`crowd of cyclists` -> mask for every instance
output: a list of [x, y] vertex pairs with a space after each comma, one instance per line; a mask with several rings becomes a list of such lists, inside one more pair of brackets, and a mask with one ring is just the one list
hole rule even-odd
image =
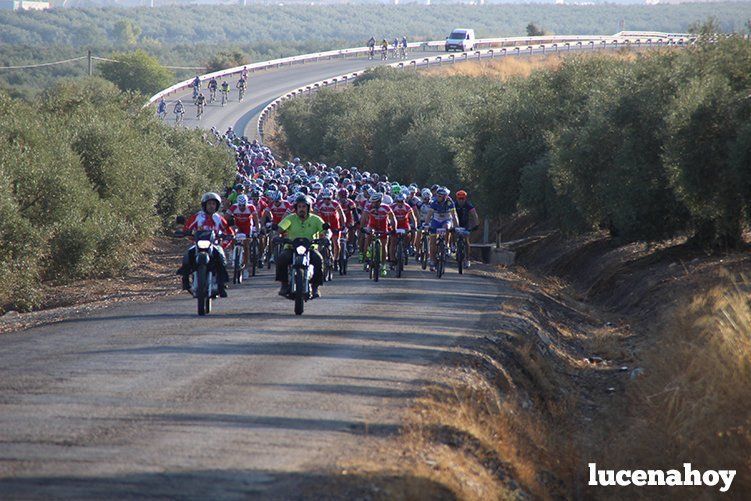
[[[203, 88], [203, 83], [199, 75], [196, 75], [191, 84], [192, 92], [192, 99], [193, 103], [196, 107], [196, 119], [201, 120], [206, 105], [217, 101], [217, 91], [220, 96], [221, 106], [225, 106], [230, 100], [230, 94], [233, 88], [225, 78], [221, 83], [213, 76], [209, 79], [206, 85], [206, 89], [208, 92], [208, 98], [204, 95]], [[237, 90], [238, 94], [238, 102], [242, 102], [247, 91], [248, 87], [248, 71], [247, 66], [242, 69], [239, 79], [234, 86]], [[175, 117], [175, 125], [182, 125], [186, 111], [182, 99], [178, 99], [173, 106], [172, 112]], [[168, 111], [168, 106], [164, 97], [160, 97], [157, 106], [157, 113], [160, 118], [166, 119]]]
[[[376, 279], [386, 276], [399, 265], [399, 274], [408, 257], [415, 257], [425, 268], [441, 273], [447, 257], [453, 253], [460, 270], [469, 266], [470, 235], [478, 230], [479, 218], [465, 191], [458, 191], [452, 199], [449, 188], [437, 185], [421, 188], [415, 183], [403, 184], [384, 175], [362, 171], [356, 167], [329, 166], [318, 162], [303, 162], [298, 158], [283, 162], [279, 161], [268, 147], [236, 135], [231, 127], [223, 134], [212, 127], [212, 140], [223, 142], [235, 152], [237, 168], [233, 184], [226, 189], [223, 197], [213, 192], [204, 194], [201, 201], [202, 210], [185, 221], [184, 234], [208, 229], [231, 238], [218, 240], [212, 254], [221, 297], [226, 297], [226, 287], [229, 280], [226, 252], [233, 245], [244, 245], [241, 279], [247, 279], [260, 267], [276, 265], [276, 281], [281, 283], [279, 295], [287, 295], [287, 268], [292, 257], [291, 245], [281, 245], [282, 236], [290, 240], [305, 238], [319, 243], [310, 254], [310, 262], [313, 267], [312, 298], [320, 296], [319, 288], [331, 275], [332, 270], [345, 274], [348, 260], [357, 259]], [[184, 257], [178, 274], [182, 276], [182, 289], [191, 290], [190, 277], [193, 271], [192, 246]]]
[[[378, 45], [381, 51], [381, 60], [386, 60], [390, 57], [393, 59], [406, 59], [408, 51], [408, 43], [406, 35], [400, 39], [396, 37], [390, 42], [384, 37]], [[377, 42], [373, 35], [367, 42], [367, 46], [369, 50], [368, 56], [370, 60], [374, 59]]]

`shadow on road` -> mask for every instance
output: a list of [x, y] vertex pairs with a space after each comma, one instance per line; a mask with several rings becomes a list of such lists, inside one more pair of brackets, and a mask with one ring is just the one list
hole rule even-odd
[[0, 492], [14, 499], [181, 499], [250, 499], [319, 500], [342, 499], [416, 499], [449, 500], [456, 499], [455, 495], [443, 485], [428, 479], [404, 475], [371, 475], [352, 473], [343, 475], [338, 472], [278, 473], [273, 471], [228, 469], [224, 470], [197, 470], [135, 473], [109, 476], [38, 476], [0, 479]]

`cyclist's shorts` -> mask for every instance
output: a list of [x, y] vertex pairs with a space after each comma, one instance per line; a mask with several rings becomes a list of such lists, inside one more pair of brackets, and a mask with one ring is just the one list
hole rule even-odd
[[442, 221], [436, 221], [435, 219], [430, 222], [429, 231], [430, 235], [436, 234], [436, 230], [439, 228], [446, 228], [447, 230], [451, 228], [451, 222], [450, 220]]

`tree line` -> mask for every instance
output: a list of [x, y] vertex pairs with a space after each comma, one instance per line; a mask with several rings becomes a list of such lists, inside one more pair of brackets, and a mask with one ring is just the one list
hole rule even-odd
[[497, 220], [522, 211], [571, 233], [604, 227], [621, 242], [658, 240], [687, 233], [696, 244], [711, 248], [738, 246], [751, 213], [751, 47], [746, 40], [732, 39], [716, 44], [702, 43], [692, 49], [652, 51], [638, 54], [572, 56], [563, 59], [557, 67], [538, 70], [528, 77], [507, 79], [433, 76], [383, 68], [373, 71], [346, 91], [322, 91], [311, 98], [288, 101], [277, 114], [283, 141], [292, 154], [347, 165], [351, 164], [423, 184], [438, 182], [469, 191], [484, 213]]
[[[428, 7], [419, 5], [337, 5], [319, 6], [279, 5], [225, 6], [203, 5], [124, 9], [120, 8], [57, 9], [47, 11], [0, 11], [0, 66], [33, 64], [80, 56], [88, 49], [101, 56], [141, 49], [165, 66], [217, 66], [228, 60], [237, 60], [236, 53], [249, 62], [363, 44], [371, 36], [390, 37], [406, 35], [412, 40], [441, 39], [459, 24], [476, 29], [477, 36], [521, 36], [531, 28], [553, 34], [598, 34], [619, 32], [621, 20], [627, 30], [686, 31], [694, 21], [714, 15], [723, 31], [737, 31], [745, 28], [748, 17], [747, 2], [717, 2], [675, 5], [592, 5], [588, 6], [522, 5], [436, 5]], [[19, 96], [31, 96], [61, 77], [85, 75], [86, 61], [28, 70], [0, 70], [0, 86]], [[191, 71], [171, 72], [174, 82], [189, 77]]]
[[153, 110], [141, 110], [142, 98], [121, 92], [109, 81], [93, 78], [76, 81], [61, 81], [32, 104], [0, 93], [0, 104], [5, 112], [0, 117], [0, 311], [31, 309], [41, 301], [41, 281], [64, 282], [79, 278], [116, 276], [137, 264], [138, 253], [155, 233], [170, 224], [176, 214], [182, 214], [196, 206], [202, 192], [211, 187], [220, 188], [234, 169], [227, 148], [208, 145], [200, 132], [169, 127], [153, 116]]

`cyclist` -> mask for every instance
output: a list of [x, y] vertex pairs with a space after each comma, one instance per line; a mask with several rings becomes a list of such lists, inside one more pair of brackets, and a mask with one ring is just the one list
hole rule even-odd
[[201, 76], [197, 75], [196, 76], [192, 82], [193, 93], [193, 97], [192, 95], [194, 101], [196, 100], [201, 89], [201, 82], [200, 77]]
[[393, 40], [392, 45], [393, 54], [394, 58], [396, 58], [398, 53], [399, 41], [397, 37], [396, 36]]
[[[295, 212], [286, 217], [274, 228], [285, 234], [288, 239], [305, 238], [312, 241], [318, 238], [321, 232], [328, 230], [328, 225], [319, 217], [310, 213], [311, 207], [311, 200], [305, 195], [300, 195], [296, 198], [294, 206]], [[276, 264], [276, 281], [281, 282], [279, 295], [286, 296], [289, 290], [288, 275], [288, 270], [292, 257], [292, 250], [290, 245], [286, 245], [284, 250], [280, 253], [278, 262]], [[319, 287], [323, 284], [322, 257], [313, 245], [310, 250], [310, 263], [313, 267], [313, 276], [311, 282], [313, 298], [320, 297]]]
[[[349, 192], [347, 188], [340, 188], [337, 195], [337, 200], [341, 206], [345, 216], [345, 226], [350, 230], [348, 237], [349, 244], [353, 245], [355, 241], [357, 227], [359, 222], [358, 217], [357, 204], [349, 196]], [[350, 185], [353, 191], [354, 189], [354, 185]]]
[[382, 60], [386, 60], [388, 56], [387, 54], [388, 48], [388, 44], [387, 40], [383, 37], [381, 44], [380, 43], [382, 55]]
[[227, 81], [223, 81], [221, 85], [221, 91], [223, 95], [223, 98], [228, 101], [229, 99], [229, 95], [230, 87]]
[[365, 231], [367, 235], [365, 244], [365, 248], [369, 249], [373, 236], [372, 232], [377, 232], [381, 233], [380, 240], [382, 261], [380, 273], [385, 276], [387, 273], [387, 264], [388, 236], [390, 229], [396, 226], [394, 214], [390, 207], [381, 203], [383, 195], [377, 192], [370, 197], [370, 203], [367, 209], [363, 214], [363, 219]]
[[[246, 195], [242, 194], [236, 197], [236, 202], [229, 207], [228, 214], [230, 215], [232, 224], [237, 227], [238, 232], [243, 233], [249, 238], [255, 228], [259, 228], [259, 223], [256, 209], [249, 201]], [[244, 260], [243, 265], [247, 267], [248, 263], [249, 249], [250, 239], [246, 238], [243, 243], [244, 249]], [[248, 273], [247, 269], [243, 271], [243, 279], [248, 279]]]
[[174, 112], [176, 118], [176, 122], [181, 122], [183, 116], [185, 112], [184, 107], [181, 100], [178, 100], [175, 105], [173, 110], [173, 114]]
[[239, 196], [245, 194], [245, 187], [242, 183], [238, 183], [233, 187], [233, 191], [227, 196], [228, 201], [231, 205], [236, 203]]
[[208, 88], [210, 92], [210, 102], [213, 102], [216, 98], [216, 92], [218, 87], [218, 83], [215, 77], [212, 77], [209, 82], [208, 84]]
[[[184, 226], [184, 231], [189, 233], [194, 231], [213, 230], [218, 234], [233, 235], [234, 232], [225, 219], [217, 212], [222, 203], [219, 195], [209, 191], [202, 196], [201, 203], [202, 210], [190, 217]], [[214, 245], [210, 263], [216, 273], [220, 297], [227, 297], [226, 284], [229, 279], [226, 268], [226, 257], [222, 246]], [[190, 290], [189, 276], [195, 271], [195, 246], [191, 246], [184, 256], [182, 265], [176, 273], [182, 276], [182, 290]]]
[[197, 113], [197, 117], [200, 117], [202, 115], [206, 101], [206, 99], [202, 92], [201, 92], [196, 99]]
[[331, 190], [327, 188], [322, 190], [320, 199], [316, 207], [316, 213], [328, 224], [332, 234], [332, 255], [334, 263], [338, 262], [340, 248], [339, 245], [339, 239], [340, 233], [346, 221], [346, 216], [339, 202], [333, 199], [333, 194]]
[[[453, 226], [457, 226], [457, 216], [454, 204], [449, 196], [450, 192], [446, 187], [438, 187], [435, 192], [436, 196], [431, 202], [426, 218], [429, 222], [430, 243], [429, 252], [430, 271], [435, 271], [435, 261], [434, 261], [436, 242], [436, 233], [438, 228], [444, 228], [449, 229]], [[445, 245], [449, 245], [448, 238]]]
[[[397, 193], [394, 198], [395, 203], [391, 205], [391, 209], [395, 217], [397, 230], [405, 230], [408, 234], [416, 225], [416, 217], [414, 212], [410, 206], [406, 203], [406, 196], [402, 193]], [[395, 263], [398, 258], [396, 254], [396, 249], [397, 239], [392, 237], [390, 244], [390, 254], [392, 263]], [[404, 247], [409, 245], [408, 235], [404, 235]]]
[[165, 97], [161, 97], [158, 103], [157, 110], [157, 115], [158, 115], [160, 119], [164, 119], [166, 117], [167, 111], [167, 104], [164, 98]]
[[242, 78], [237, 82], [236, 87], [238, 90], [239, 96], [239, 100], [241, 101], [246, 90], [247, 86], [247, 82], [246, 82], [245, 78]]
[[242, 71], [241, 74], [241, 79], [247, 81], [248, 75], [248, 71], [247, 66], [244, 66]]
[[374, 36], [371, 36], [371, 37], [367, 43], [367, 47], [369, 48], [369, 59], [373, 60], [374, 54], [374, 50], [376, 42]]
[[[456, 211], [459, 226], [464, 228], [471, 232], [476, 231], [479, 227], [479, 218], [476, 209], [472, 203], [468, 201], [467, 191], [461, 190], [456, 193]], [[466, 258], [464, 266], [467, 269], [470, 265], [470, 259], [469, 261], [471, 241], [470, 243], [471, 234], [465, 237], [466, 247]]]

